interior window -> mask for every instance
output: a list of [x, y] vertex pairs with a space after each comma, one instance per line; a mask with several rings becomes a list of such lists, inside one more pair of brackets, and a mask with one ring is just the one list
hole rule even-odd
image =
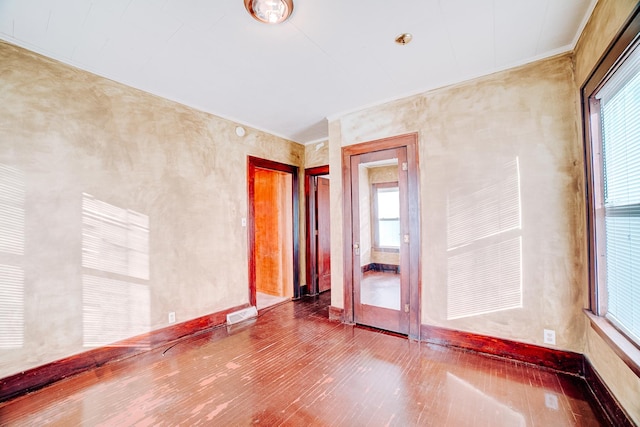
[[595, 279], [597, 283], [596, 314], [604, 316], [631, 340], [640, 345], [640, 44], [637, 40], [622, 56], [589, 98], [592, 167], [591, 168], [594, 239], [594, 261], [596, 269]]
[[400, 244], [399, 191], [398, 182], [384, 183], [373, 184], [374, 214], [374, 240], [376, 248], [399, 248]]

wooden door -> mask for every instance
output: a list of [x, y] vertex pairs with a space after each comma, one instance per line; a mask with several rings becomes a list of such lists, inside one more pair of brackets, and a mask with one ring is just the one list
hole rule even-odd
[[[351, 172], [353, 264], [353, 292], [354, 322], [408, 335], [410, 326], [409, 230], [408, 211], [407, 151], [406, 146], [369, 153], [351, 156]], [[394, 205], [397, 213], [397, 219], [390, 232], [386, 229], [385, 234], [393, 236], [384, 248], [374, 240], [374, 227], [382, 227], [381, 222], [372, 213], [379, 208], [372, 205], [372, 176], [379, 167], [392, 172], [390, 179], [397, 183], [396, 199], [385, 202]], [[396, 253], [397, 262], [391, 263], [379, 262], [384, 253]]]
[[316, 207], [317, 229], [317, 263], [318, 285], [318, 292], [323, 292], [329, 290], [331, 286], [330, 251], [330, 196], [329, 192], [330, 186], [330, 179], [322, 177], [317, 177]]

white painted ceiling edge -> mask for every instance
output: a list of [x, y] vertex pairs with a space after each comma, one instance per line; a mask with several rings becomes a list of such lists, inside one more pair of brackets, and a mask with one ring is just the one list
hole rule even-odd
[[[511, 68], [573, 50], [598, 0], [380, 0], [294, 0], [294, 13], [288, 21], [275, 27], [259, 23], [247, 13], [241, 0], [0, 0], [0, 39], [89, 72], [252, 128], [303, 144], [312, 144], [328, 140], [328, 123], [346, 114]], [[404, 32], [412, 33], [414, 41], [404, 46], [395, 45], [394, 38]]]

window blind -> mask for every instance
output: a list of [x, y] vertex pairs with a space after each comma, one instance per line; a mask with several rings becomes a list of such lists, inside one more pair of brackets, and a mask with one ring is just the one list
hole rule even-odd
[[596, 95], [600, 99], [603, 154], [603, 190], [604, 194], [607, 307], [607, 317], [637, 342], [640, 342], [640, 50], [637, 46]]

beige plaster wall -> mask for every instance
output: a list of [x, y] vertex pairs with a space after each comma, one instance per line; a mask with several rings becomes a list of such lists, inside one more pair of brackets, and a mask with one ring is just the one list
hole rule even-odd
[[[573, 66], [571, 56], [566, 54], [504, 72], [352, 113], [330, 121], [330, 164], [333, 172], [341, 167], [339, 152], [343, 146], [416, 131], [419, 136], [422, 286], [421, 319], [422, 323], [542, 345], [544, 328], [556, 330], [558, 348], [583, 352], [585, 325], [581, 310], [585, 303], [585, 262], [582, 153], [578, 135], [578, 104], [573, 81]], [[521, 226], [509, 235], [521, 238], [522, 303], [520, 307], [448, 320], [446, 311], [448, 287], [447, 201], [455, 194], [463, 194], [471, 200], [482, 190], [491, 190], [492, 182], [513, 181], [514, 168], [504, 167], [517, 161]], [[342, 211], [334, 213], [333, 241], [341, 238]], [[342, 265], [343, 248], [335, 245], [331, 265]], [[342, 296], [335, 286], [331, 303], [342, 308]], [[337, 195], [341, 182], [332, 174], [332, 190]]]
[[[576, 92], [584, 84], [586, 80], [633, 11], [638, 4], [637, 0], [600, 0], [597, 5], [578, 42], [575, 51], [575, 76]], [[585, 351], [586, 356], [635, 423], [640, 424], [640, 380], [597, 334], [589, 327], [586, 336], [587, 341]], [[586, 291], [587, 287], [586, 281], [584, 285]]]
[[[0, 264], [11, 264], [23, 270], [23, 345], [0, 349], [0, 378], [5, 376], [86, 350], [83, 344], [83, 274], [96, 274], [104, 278], [131, 282], [149, 296], [147, 305], [130, 307], [131, 314], [147, 313], [146, 329], [155, 329], [168, 326], [168, 312], [175, 311], [178, 323], [248, 302], [247, 229], [240, 224], [247, 215], [247, 154], [299, 166], [302, 180], [305, 157], [304, 146], [252, 129], [242, 139], [234, 134], [235, 123], [150, 95], [36, 55], [0, 41], [0, 166], [7, 167], [20, 177], [25, 200], [21, 203], [24, 251], [22, 255], [0, 254]], [[82, 266], [82, 210], [83, 192], [122, 210], [130, 210], [148, 217], [148, 279], [91, 270]]]
[[371, 177], [371, 170], [361, 165], [360, 164], [358, 172], [358, 182], [359, 186], [358, 190], [359, 206], [359, 221], [360, 229], [359, 233], [360, 239], [360, 267], [370, 264], [372, 261], [373, 246], [372, 241], [372, 216]]
[[585, 82], [616, 35], [620, 30], [638, 3], [638, 0], [599, 0], [576, 45], [574, 50], [575, 54], [575, 80], [579, 87]]
[[322, 141], [311, 144], [305, 145], [305, 168], [310, 168], [320, 166], [324, 166], [329, 164], [329, 146], [328, 141]]
[[329, 140], [329, 154], [330, 176], [331, 183], [330, 188], [330, 201], [331, 211], [330, 216], [331, 228], [331, 303], [333, 307], [344, 308], [344, 254], [343, 225], [344, 218], [343, 213], [344, 207], [343, 202], [342, 171], [342, 155], [341, 151], [342, 131], [339, 121], [333, 120], [329, 122], [328, 130]]
[[369, 177], [370, 184], [378, 183], [397, 182], [398, 180], [398, 166], [380, 166], [376, 167], [370, 168]]

